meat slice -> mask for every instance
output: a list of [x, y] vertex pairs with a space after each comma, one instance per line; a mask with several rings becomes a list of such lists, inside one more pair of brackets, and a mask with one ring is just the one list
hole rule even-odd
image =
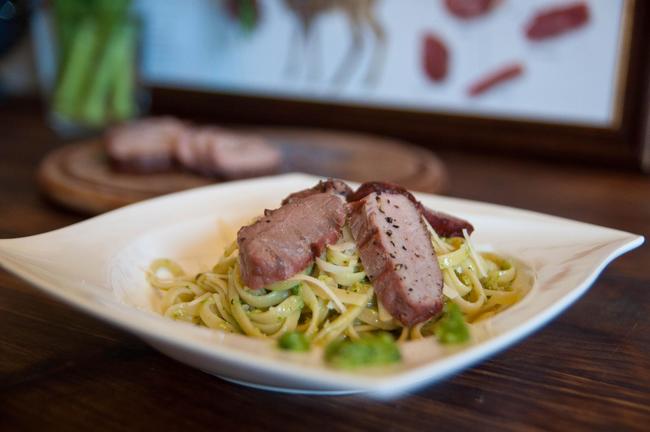
[[189, 132], [188, 127], [182, 122], [173, 118], [162, 117], [160, 118], [150, 118], [138, 120], [116, 126], [108, 130], [105, 136], [105, 147], [112, 164], [116, 169], [123, 171], [148, 173], [167, 170], [174, 165], [175, 151], [176, 146]]
[[468, 221], [445, 213], [432, 210], [424, 206], [407, 190], [401, 186], [392, 183], [384, 182], [365, 182], [353, 193], [348, 195], [348, 202], [358, 201], [373, 192], [380, 193], [384, 192], [401, 194], [407, 197], [418, 209], [438, 235], [444, 237], [462, 237], [464, 228], [470, 234], [473, 232], [474, 228]]
[[423, 206], [422, 209], [422, 213], [424, 217], [438, 235], [442, 237], [463, 237], [463, 230], [467, 231], [468, 235], [473, 232], [474, 228], [468, 221], [448, 214], [443, 212], [435, 211]]
[[381, 193], [372, 192], [360, 200], [350, 205], [350, 229], [359, 249], [360, 257], [366, 271], [373, 284], [378, 299], [394, 318], [409, 327], [432, 318], [441, 311], [443, 303], [442, 291], [443, 281], [441, 271], [428, 233], [421, 219], [421, 214], [416, 203], [404, 194], [391, 192]]
[[458, 18], [467, 19], [475, 18], [486, 14], [487, 13], [501, 2], [501, 0], [445, 0], [445, 5], [449, 12]]
[[342, 228], [346, 219], [346, 203], [335, 195], [324, 193], [319, 193], [298, 199], [275, 210], [265, 212], [265, 216], [256, 222], [239, 230], [237, 238], [242, 279], [249, 288], [258, 289], [274, 282], [285, 280], [306, 268], [315, 257], [321, 255], [327, 245], [334, 243], [340, 238]]
[[241, 178], [272, 173], [278, 169], [281, 161], [281, 156], [278, 149], [259, 136], [234, 132], [219, 128], [204, 128], [195, 130], [179, 143], [176, 149], [176, 156], [179, 162], [186, 168], [204, 175], [221, 177], [227, 179]]
[[314, 187], [293, 193], [286, 197], [282, 202], [283, 205], [314, 194], [321, 193], [327, 193], [339, 196], [346, 200], [348, 195], [352, 194], [353, 190], [343, 181], [335, 179], [329, 179], [325, 181], [321, 181]]
[[439, 82], [444, 80], [447, 76], [449, 65], [449, 50], [445, 42], [438, 35], [431, 33], [426, 33], [423, 38], [422, 59], [422, 66], [427, 77], [434, 82]]
[[498, 69], [487, 74], [471, 84], [468, 88], [467, 91], [468, 96], [472, 97], [476, 97], [496, 87], [521, 76], [524, 72], [524, 66], [520, 63], [512, 63], [501, 67]]
[[535, 15], [527, 25], [525, 30], [526, 36], [529, 40], [538, 41], [559, 36], [568, 32], [574, 31], [587, 25], [590, 19], [589, 5], [582, 1], [576, 3], [548, 8], [540, 11]]
[[405, 195], [405, 196], [419, 207], [421, 205], [419, 202], [408, 190], [401, 186], [393, 183], [376, 181], [362, 183], [356, 191], [348, 196], [348, 201], [351, 202], [357, 201], [374, 192], [380, 194], [385, 192], [388, 193], [393, 193]]

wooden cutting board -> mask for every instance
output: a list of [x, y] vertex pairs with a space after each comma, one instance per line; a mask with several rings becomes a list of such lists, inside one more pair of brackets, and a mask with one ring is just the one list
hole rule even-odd
[[[351, 133], [303, 129], [262, 129], [256, 128], [245, 131], [261, 134], [281, 149], [284, 161], [278, 173], [300, 172], [361, 182], [373, 180], [389, 181], [400, 184], [410, 189], [429, 192], [441, 192], [446, 181], [445, 169], [441, 161], [430, 151], [396, 140], [374, 136]], [[112, 171], [100, 140], [91, 140], [76, 143], [58, 149], [47, 156], [39, 167], [39, 182], [44, 193], [53, 200], [69, 208], [88, 214], [97, 214], [152, 197], [196, 187], [219, 183], [218, 179], [209, 178], [178, 170], [153, 174], [131, 174]]]

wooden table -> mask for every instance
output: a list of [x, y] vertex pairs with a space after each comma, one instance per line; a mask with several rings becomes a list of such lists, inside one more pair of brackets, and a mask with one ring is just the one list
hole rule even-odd
[[[650, 248], [645, 246], [614, 262], [580, 301], [551, 324], [519, 344], [464, 373], [395, 401], [377, 401], [361, 396], [333, 397], [295, 396], [262, 392], [227, 383], [164, 357], [134, 337], [46, 297], [22, 281], [0, 270], [0, 430], [105, 430], [128, 429], [145, 430], [359, 430], [648, 430], [650, 423]], [[504, 158], [441, 153], [450, 173], [449, 195], [532, 209], [650, 236], [650, 179], [639, 174]], [[81, 217], [50, 205], [39, 195], [33, 174], [36, 165], [46, 152], [61, 143], [46, 127], [36, 105], [15, 103], [0, 108], [0, 239], [40, 233], [77, 222]]]

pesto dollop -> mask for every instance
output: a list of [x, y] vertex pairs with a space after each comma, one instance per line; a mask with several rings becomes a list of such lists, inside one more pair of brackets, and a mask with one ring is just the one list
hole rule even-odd
[[443, 344], [457, 344], [466, 342], [469, 340], [470, 336], [469, 330], [465, 321], [461, 310], [455, 303], [450, 302], [445, 305], [445, 307], [443, 315], [437, 323], [435, 329], [435, 334], [438, 341]]
[[279, 338], [278, 343], [278, 347], [283, 350], [299, 352], [305, 352], [310, 350], [310, 341], [303, 333], [295, 331], [290, 331], [292, 332], [287, 332]]
[[382, 332], [364, 336], [357, 340], [341, 340], [330, 343], [326, 348], [325, 353], [325, 361], [334, 367], [346, 369], [352, 369], [361, 367], [385, 365], [395, 363], [401, 361], [401, 353], [393, 337], [389, 333]]

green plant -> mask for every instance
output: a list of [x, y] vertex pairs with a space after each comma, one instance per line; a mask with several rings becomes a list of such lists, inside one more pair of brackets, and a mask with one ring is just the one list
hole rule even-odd
[[52, 98], [53, 110], [62, 117], [96, 126], [133, 117], [136, 113], [135, 99], [136, 51], [137, 27], [130, 13], [131, 0], [54, 0], [53, 7], [58, 45], [59, 65], [56, 84]]

